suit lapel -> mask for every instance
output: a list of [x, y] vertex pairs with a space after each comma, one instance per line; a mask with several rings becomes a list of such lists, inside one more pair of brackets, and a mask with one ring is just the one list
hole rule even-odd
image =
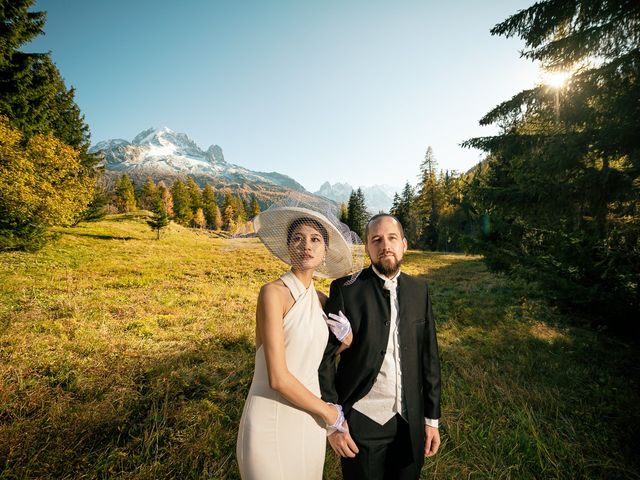
[[401, 357], [404, 365], [409, 365], [412, 359], [404, 358], [407, 355], [413, 355], [414, 351], [409, 346], [414, 344], [414, 338], [416, 334], [414, 320], [409, 314], [411, 310], [411, 294], [406, 274], [401, 273], [398, 278], [398, 297], [399, 309], [398, 314], [400, 343], [401, 345]]
[[398, 297], [399, 309], [398, 313], [400, 334], [406, 333], [407, 329], [408, 322], [407, 317], [408, 304], [410, 300], [409, 295], [407, 281], [405, 273], [401, 273], [398, 278], [398, 291], [397, 293]]
[[379, 312], [379, 316], [374, 320], [378, 321], [388, 327], [390, 318], [390, 299], [388, 291], [384, 290], [383, 287], [384, 283], [382, 279], [376, 275], [372, 268], [373, 267], [368, 267], [368, 278], [370, 285], [371, 292], [376, 303], [376, 307], [375, 311]]

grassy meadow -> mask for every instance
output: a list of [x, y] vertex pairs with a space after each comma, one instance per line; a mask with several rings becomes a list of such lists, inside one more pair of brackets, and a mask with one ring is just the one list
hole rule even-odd
[[[54, 230], [57, 238], [37, 253], [0, 253], [0, 479], [53, 478], [177, 479], [238, 478], [235, 456], [236, 428], [251, 379], [253, 364], [254, 309], [259, 287], [287, 270], [255, 239], [231, 240], [171, 225], [158, 242], [141, 215], [120, 215], [95, 223]], [[640, 455], [634, 453], [640, 437], [640, 354], [636, 345], [579, 327], [549, 305], [532, 288], [488, 272], [479, 257], [409, 251], [403, 271], [427, 277], [432, 287], [443, 369], [442, 447], [437, 457], [426, 460], [422, 478], [455, 479], [640, 479]], [[338, 464], [332, 452], [328, 451], [325, 479], [340, 479]], [[322, 279], [315, 287], [327, 293], [329, 282]]]

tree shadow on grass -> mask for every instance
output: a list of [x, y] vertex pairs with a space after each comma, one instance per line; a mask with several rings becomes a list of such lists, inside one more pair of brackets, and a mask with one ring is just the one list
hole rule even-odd
[[86, 237], [93, 238], [101, 240], [137, 240], [140, 238], [129, 236], [121, 236], [115, 235], [101, 234], [83, 233], [73, 232], [73, 236]]
[[635, 346], [576, 325], [575, 321], [560, 314], [531, 286], [488, 273], [479, 259], [456, 262], [428, 272], [436, 315], [443, 372], [443, 446], [439, 455], [426, 463], [425, 472], [438, 471], [438, 478], [613, 478], [640, 478], [640, 464], [633, 446], [638, 444], [640, 428], [640, 355]]
[[108, 376], [92, 390], [75, 389], [76, 385], [50, 384], [51, 394], [56, 393], [58, 404], [50, 396], [50, 404], [41, 406], [24, 415], [18, 406], [0, 417], [0, 478], [234, 478], [238, 476], [234, 456], [237, 427], [252, 375], [254, 350], [252, 341], [240, 337], [231, 339], [212, 338], [189, 349], [133, 362], [124, 358], [113, 366], [113, 376]]

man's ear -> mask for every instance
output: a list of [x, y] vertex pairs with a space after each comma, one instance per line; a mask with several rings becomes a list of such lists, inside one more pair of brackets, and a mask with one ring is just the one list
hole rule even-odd
[[403, 252], [406, 252], [408, 248], [408, 243], [405, 236], [404, 238], [403, 236]]

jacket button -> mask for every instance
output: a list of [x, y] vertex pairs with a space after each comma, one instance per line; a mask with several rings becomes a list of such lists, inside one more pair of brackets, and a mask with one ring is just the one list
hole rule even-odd
[[380, 353], [381, 356], [384, 356], [385, 355], [385, 351], [383, 350], [381, 350]]
[[390, 322], [389, 320], [385, 321], [384, 324], [385, 326], [389, 326]]

